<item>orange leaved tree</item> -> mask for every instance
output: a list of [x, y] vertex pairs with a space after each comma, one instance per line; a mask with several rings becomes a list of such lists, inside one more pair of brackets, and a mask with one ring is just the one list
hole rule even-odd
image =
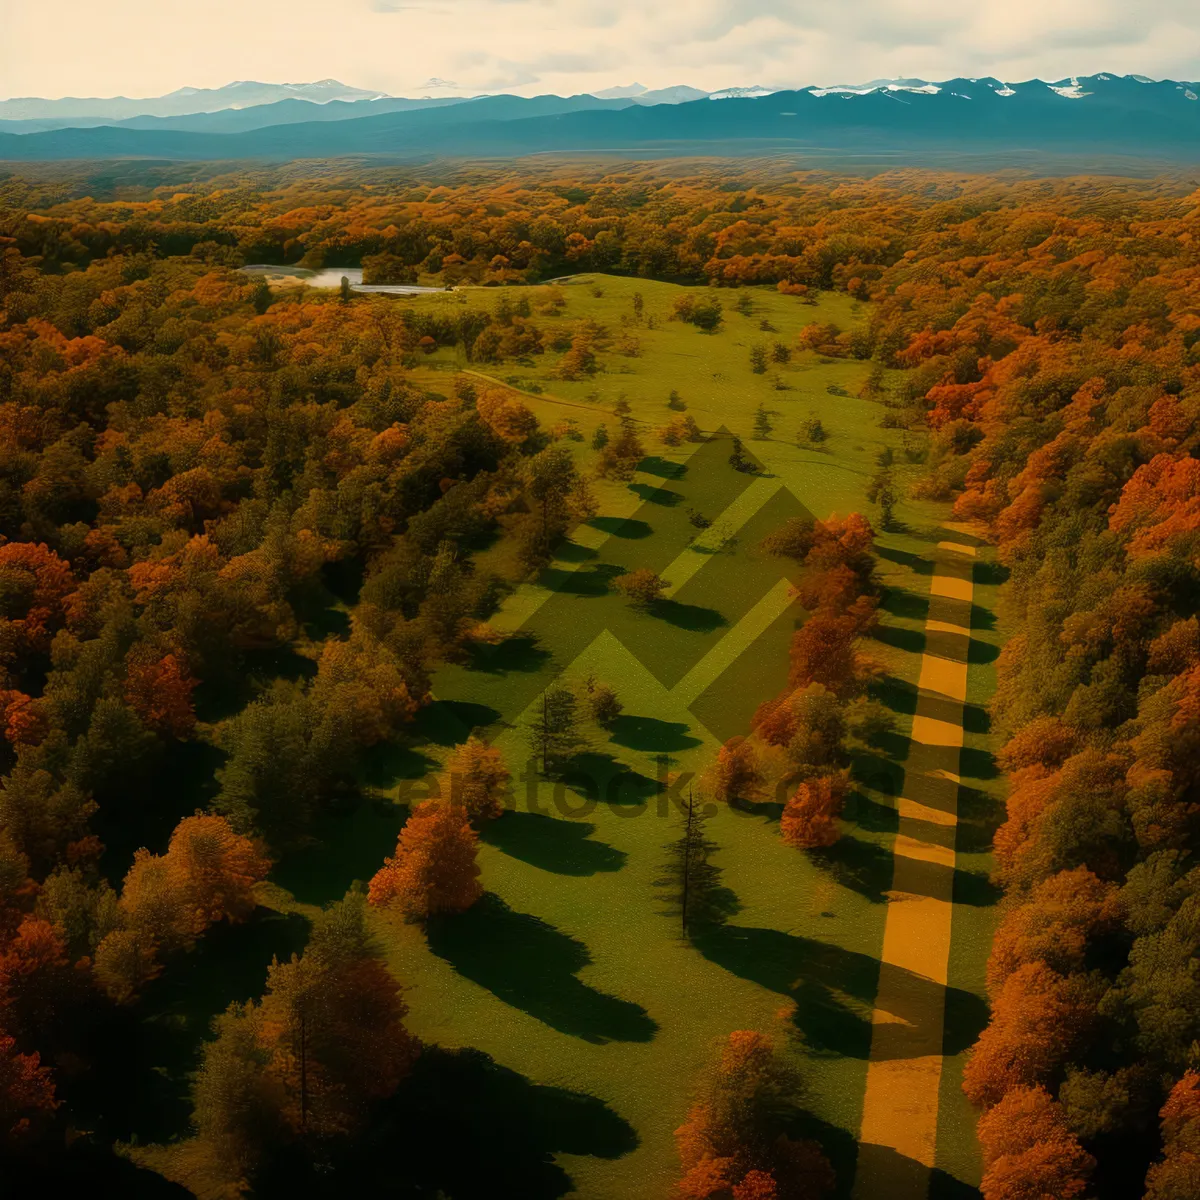
[[979, 1120], [978, 1132], [985, 1168], [981, 1189], [985, 1200], [1030, 1200], [1035, 1197], [1053, 1197], [1057, 1200], [1072, 1200], [1085, 1194], [1094, 1162], [1069, 1127], [1063, 1110], [1043, 1087], [1016, 1088]]
[[677, 1193], [686, 1200], [704, 1200], [732, 1195], [737, 1200], [818, 1200], [833, 1190], [835, 1176], [820, 1147], [813, 1141], [794, 1141], [785, 1129], [798, 1104], [802, 1086], [794, 1068], [777, 1052], [769, 1039], [756, 1031], [731, 1032], [716, 1067], [684, 1123], [675, 1132], [683, 1173]]
[[1200, 1195], [1200, 1072], [1189, 1070], [1174, 1086], [1160, 1113], [1163, 1147], [1163, 1160], [1151, 1167], [1147, 1179], [1146, 1200], [1177, 1200]]
[[758, 764], [758, 757], [752, 745], [742, 737], [736, 736], [727, 741], [721, 748], [717, 758], [708, 771], [707, 780], [714, 798], [726, 802], [737, 800], [751, 801], [760, 799], [762, 794], [763, 776]]
[[788, 801], [781, 819], [780, 832], [783, 839], [788, 845], [804, 849], [827, 847], [833, 845], [839, 838], [837, 822], [848, 788], [847, 779], [843, 773], [822, 775], [801, 783]]
[[458, 746], [447, 762], [452, 803], [462, 805], [471, 821], [481, 821], [498, 817], [502, 814], [511, 774], [499, 749], [472, 735], [466, 742]]
[[396, 852], [373, 877], [369, 886], [369, 903], [378, 906], [395, 906], [411, 919], [421, 920], [440, 912], [461, 912], [474, 904], [483, 895], [476, 858], [478, 838], [462, 808], [427, 800], [412, 813], [401, 832]]

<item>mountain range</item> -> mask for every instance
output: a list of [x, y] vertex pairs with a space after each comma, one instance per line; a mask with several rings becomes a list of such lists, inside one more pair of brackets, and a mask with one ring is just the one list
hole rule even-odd
[[[711, 93], [686, 87], [651, 90], [636, 84], [576, 96], [389, 97], [327, 81], [303, 85], [234, 84], [213, 90], [184, 89], [150, 101], [2, 101], [0, 119], [25, 104], [22, 118], [0, 121], [0, 160], [143, 158], [186, 160], [288, 159], [367, 155], [406, 158], [437, 156], [505, 156], [547, 152], [625, 152], [667, 154], [801, 152], [889, 155], [899, 159], [914, 152], [1047, 155], [1085, 154], [1195, 162], [1200, 155], [1200, 83], [1099, 74], [1051, 81], [1004, 82], [995, 78], [875, 80], [865, 84], [789, 89], [737, 87]], [[136, 105], [156, 109], [125, 116], [52, 113], [33, 105]]]
[[141, 116], [166, 117], [266, 105], [291, 100], [320, 104], [336, 101], [371, 100], [386, 93], [352, 87], [331, 78], [311, 83], [273, 84], [251, 81], [237, 81], [216, 89], [182, 87], [164, 96], [147, 98], [112, 97], [104, 98], [14, 98], [0, 101], [0, 121], [34, 119], [66, 124], [81, 119], [117, 120]]

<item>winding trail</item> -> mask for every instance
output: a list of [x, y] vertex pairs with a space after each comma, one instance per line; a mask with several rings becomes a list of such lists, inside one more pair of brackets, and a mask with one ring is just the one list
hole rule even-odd
[[[857, 1200], [927, 1200], [935, 1160], [947, 980], [952, 928], [960, 757], [963, 744], [963, 710], [966, 697], [975, 545], [943, 540], [935, 553], [922, 662], [903, 791], [898, 803], [899, 825], [894, 844], [893, 883], [889, 893], [853, 1197]], [[940, 986], [920, 988], [916, 976]], [[966, 527], [947, 525], [948, 529], [969, 535]]]

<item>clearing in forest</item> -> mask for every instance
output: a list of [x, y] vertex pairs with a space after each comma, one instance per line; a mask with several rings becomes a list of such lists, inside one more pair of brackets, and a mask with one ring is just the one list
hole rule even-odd
[[[702, 771], [723, 739], [747, 731], [755, 707], [786, 683], [788, 642], [803, 614], [790, 599], [781, 563], [758, 550], [760, 539], [801, 508], [821, 518], [857, 510], [880, 523], [865, 494], [882, 448], [891, 447], [899, 480], [916, 475], [901, 432], [880, 428], [884, 407], [858, 397], [869, 364], [799, 353], [777, 363], [770, 352], [814, 319], [850, 327], [866, 313], [844, 295], [809, 305], [766, 288], [719, 292], [725, 319], [712, 335], [669, 317], [682, 288], [646, 281], [588, 275], [562, 286], [564, 321], [593, 321], [636, 340], [636, 354], [605, 354], [605, 371], [572, 381], [557, 378], [553, 352], [516, 364], [467, 363], [456, 350], [435, 350], [416, 372], [431, 390], [448, 391], [452, 372], [464, 370], [517, 387], [545, 425], [573, 424], [581, 466], [590, 466], [595, 427], [617, 428], [612, 406], [624, 398], [650, 454], [631, 484], [598, 484], [601, 515], [578, 529], [537, 582], [520, 587], [494, 623], [514, 634], [467, 665], [444, 668], [435, 679], [436, 704], [422, 718], [437, 749], [484, 727], [517, 772], [530, 756], [526, 731], [545, 688], [590, 674], [615, 686], [626, 708], [608, 740], [587, 749], [588, 776], [572, 786], [518, 783], [518, 808], [489, 827], [482, 856], [485, 904], [430, 934], [389, 923], [391, 961], [409, 986], [413, 1030], [442, 1045], [474, 1045], [531, 1080], [594, 1098], [633, 1129], [637, 1147], [616, 1156], [601, 1143], [559, 1147], [558, 1159], [581, 1197], [668, 1196], [678, 1168], [672, 1136], [718, 1040], [737, 1027], [761, 1029], [804, 1056], [815, 1132], [828, 1144], [847, 1195], [861, 1126], [893, 878], [893, 860], [906, 774], [919, 769], [908, 736], [930, 702], [923, 672], [942, 652], [929, 590], [945, 533], [941, 506], [905, 502], [878, 541], [885, 610], [871, 654], [885, 665], [879, 694], [900, 718], [895, 738], [858, 761], [844, 836], [829, 852], [797, 852], [778, 839], [778, 807], [720, 811], [707, 825], [730, 909], [725, 922], [687, 945], [655, 890], [676, 828], [653, 794], [659, 775]], [[961, 1057], [985, 1019], [980, 987], [993, 897], [986, 881], [986, 827], [992, 818], [984, 710], [968, 702], [960, 785], [962, 825], [946, 851], [959, 864], [931, 886], [957, 901], [946, 923], [949, 979], [927, 979], [918, 967], [887, 966], [881, 977], [915, 998], [914, 1020], [944, 1024], [941, 1105], [932, 1105], [937, 1190], [974, 1183], [973, 1119], [956, 1086]], [[990, 588], [955, 618], [974, 632], [958, 647], [974, 701], [989, 689]], [[613, 576], [645, 565], [672, 583], [668, 604], [652, 614], [635, 611], [608, 586]], [[679, 414], [667, 405], [673, 391], [712, 442], [669, 449], [653, 432]], [[436, 307], [494, 304], [497, 297], [477, 290], [404, 302]], [[737, 472], [727, 463], [733, 434], [763, 467], [758, 477]], [[767, 348], [769, 369], [753, 370], [753, 347]], [[637, 294], [643, 321], [623, 327]], [[713, 523], [697, 536], [690, 511]], [[808, 439], [815, 418], [827, 438]], [[616, 801], [601, 790], [618, 780]]]
[[[996, 810], [984, 702], [996, 645], [986, 547], [979, 550], [973, 599], [955, 617], [954, 671], [963, 747], [952, 783], [957, 820], [943, 839], [936, 881], [893, 878], [914, 796], [905, 781], [921, 768], [922, 732], [943, 655], [936, 573], [947, 554], [944, 506], [902, 499], [887, 530], [866, 495], [881, 458], [892, 461], [899, 493], [922, 469], [910, 434], [884, 426], [885, 406], [860, 396], [870, 364], [790, 349], [812, 320], [852, 327], [868, 312], [843, 294], [808, 303], [763, 287], [714, 292], [725, 310], [715, 333], [672, 319], [676, 299], [692, 290], [652, 281], [586, 275], [558, 285], [549, 331], [594, 321], [612, 335], [597, 374], [560, 378], [561, 351], [504, 363], [469, 362], [452, 346], [421, 355], [411, 374], [431, 393], [450, 394], [457, 374], [518, 388], [545, 428], [559, 427], [586, 472], [594, 468], [596, 428], [615, 433], [623, 400], [648, 451], [632, 481], [595, 483], [599, 514], [575, 529], [537, 580], [517, 586], [491, 623], [509, 637], [434, 675], [434, 703], [418, 715], [411, 743], [380, 756], [376, 796], [321, 830], [320, 847], [279, 863], [273, 878], [279, 910], [303, 913], [371, 877], [394, 848], [397, 831], [452, 747], [477, 729], [502, 749], [516, 778], [516, 807], [485, 827], [480, 855], [485, 898], [465, 913], [413, 926], [380, 914], [374, 921], [410, 1007], [409, 1028], [428, 1043], [483, 1052], [464, 1072], [462, 1096], [430, 1095], [427, 1106], [450, 1124], [429, 1156], [464, 1172], [460, 1187], [546, 1200], [570, 1192], [588, 1200], [667, 1199], [680, 1172], [673, 1136], [720, 1041], [735, 1029], [761, 1030], [799, 1060], [808, 1082], [808, 1121], [838, 1169], [840, 1197], [851, 1196], [871, 1075], [888, 1052], [878, 1036], [881, 1008], [922, 1031], [922, 1053], [939, 1058], [923, 1128], [934, 1195], [972, 1195], [977, 1175], [973, 1114], [958, 1091], [963, 1057], [984, 1023], [983, 969], [992, 923], [987, 848]], [[874, 694], [896, 715], [896, 730], [856, 757], [841, 839], [827, 851], [796, 851], [779, 838], [780, 803], [720, 808], [707, 823], [722, 917], [687, 941], [661, 883], [679, 823], [660, 794], [662, 779], [704, 771], [724, 739], [749, 732], [754, 710], [787, 683], [789, 641], [805, 615], [791, 595], [787, 561], [765, 555], [759, 542], [790, 516], [856, 512], [874, 521], [883, 603], [868, 654], [882, 666]], [[625, 709], [611, 728], [579, 748], [575, 775], [553, 784], [529, 769], [529, 727], [548, 687], [591, 676], [614, 686]], [[916, 960], [885, 962], [896, 890], [941, 896], [946, 956], [940, 977]], [[646, 566], [672, 584], [663, 603], [638, 611], [611, 587], [612, 578]], [[499, 292], [475, 289], [394, 301], [434, 313], [496, 306]], [[903, 1156], [905, 1115], [885, 1103], [867, 1112], [869, 1139]], [[495, 1159], [460, 1162], [460, 1132], [483, 1142], [503, 1136], [506, 1178], [494, 1179]], [[686, 412], [709, 438], [670, 446], [655, 431]], [[502, 538], [477, 560], [511, 574], [511, 549]], [[728, 461], [736, 436], [758, 468], [748, 473]]]

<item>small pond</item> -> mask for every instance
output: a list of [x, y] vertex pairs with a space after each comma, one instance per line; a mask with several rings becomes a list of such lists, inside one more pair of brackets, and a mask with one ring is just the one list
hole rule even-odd
[[316, 270], [293, 266], [282, 266], [263, 264], [251, 264], [240, 269], [248, 275], [262, 275], [270, 279], [296, 279], [311, 287], [330, 289], [340, 288], [342, 277], [348, 278], [351, 288], [356, 292], [410, 295], [439, 292], [445, 288], [403, 284], [365, 285], [362, 281], [363, 272], [361, 268], [347, 267], [329, 267]]

